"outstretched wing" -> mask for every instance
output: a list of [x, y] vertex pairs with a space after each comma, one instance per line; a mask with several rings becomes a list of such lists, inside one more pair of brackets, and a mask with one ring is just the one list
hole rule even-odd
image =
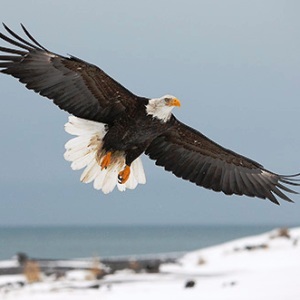
[[126, 89], [96, 66], [74, 57], [65, 57], [49, 51], [38, 43], [29, 33], [23, 25], [21, 25], [25, 33], [30, 41], [23, 39], [3, 24], [5, 28], [11, 37], [5, 35], [0, 32], [0, 38], [12, 45], [18, 47], [16, 49], [0, 47], [0, 51], [7, 55], [0, 55], [0, 71], [18, 78], [28, 88], [50, 99], [62, 109], [78, 117], [82, 118], [106, 123], [110, 123], [118, 114], [122, 112], [128, 107], [134, 106], [136, 102], [139, 98]]
[[299, 179], [295, 178], [298, 174], [291, 176], [284, 176], [273, 173], [265, 169], [258, 163], [234, 152], [224, 148], [210, 140], [199, 132], [185, 125], [174, 118], [172, 127], [167, 133], [156, 138], [147, 149], [146, 153], [152, 159], [156, 160], [156, 164], [165, 168], [165, 170], [170, 171], [178, 177], [188, 180], [200, 186], [217, 191], [221, 191], [228, 195], [246, 195], [252, 197], [266, 198], [279, 205], [275, 195], [287, 201], [292, 202], [290, 198], [284, 194], [281, 190], [291, 193], [297, 193], [282, 184], [300, 186]]

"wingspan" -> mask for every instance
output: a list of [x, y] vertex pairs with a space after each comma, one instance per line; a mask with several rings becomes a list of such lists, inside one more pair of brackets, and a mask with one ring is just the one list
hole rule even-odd
[[277, 204], [279, 204], [276, 196], [292, 203], [292, 200], [282, 192], [297, 193], [282, 184], [298, 186], [300, 185], [298, 177], [300, 174], [289, 176], [278, 175], [265, 169], [258, 163], [223, 147], [210, 140], [199, 132], [174, 119], [173, 125], [167, 133], [156, 138], [150, 145], [146, 151], [150, 158], [156, 160], [156, 164], [165, 168], [165, 170], [170, 171], [178, 177], [192, 182], [200, 186], [217, 191], [221, 191], [228, 195], [245, 195], [264, 199], [268, 199]]
[[12, 75], [17, 78], [30, 89], [50, 99], [62, 109], [78, 117], [90, 120], [108, 123], [112, 122], [116, 116], [126, 110], [126, 108], [134, 106], [139, 98], [121, 85], [96, 66], [88, 63], [75, 57], [65, 57], [49, 51], [38, 43], [22, 25], [24, 32], [31, 42], [23, 39], [3, 24], [5, 28], [11, 37], [0, 33], [0, 38], [18, 49], [0, 47], [0, 51], [7, 55], [0, 55], [0, 72]]

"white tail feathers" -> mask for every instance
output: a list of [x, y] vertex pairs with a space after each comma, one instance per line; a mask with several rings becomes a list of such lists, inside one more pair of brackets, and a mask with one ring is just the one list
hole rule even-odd
[[106, 194], [112, 191], [117, 186], [120, 191], [124, 191], [127, 189], [134, 189], [137, 185], [146, 183], [145, 175], [142, 163], [139, 156], [131, 165], [131, 170], [129, 178], [124, 184], [118, 184], [118, 174], [125, 166], [125, 160], [124, 153], [119, 151], [112, 153], [110, 165], [105, 169], [101, 169], [101, 162], [105, 153], [102, 149], [103, 143], [103, 139], [107, 131], [106, 124], [95, 122], [79, 118], [70, 115], [69, 122], [65, 124], [65, 131], [73, 135], [77, 135], [78, 136], [68, 141], [65, 145], [66, 152], [64, 154], [65, 159], [72, 162], [71, 167], [74, 170], [78, 170], [85, 167], [80, 179], [82, 182], [89, 183], [94, 181], [93, 185], [95, 189], [101, 190]]

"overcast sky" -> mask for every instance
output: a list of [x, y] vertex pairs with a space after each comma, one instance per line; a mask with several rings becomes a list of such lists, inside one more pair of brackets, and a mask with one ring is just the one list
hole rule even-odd
[[[157, 97], [168, 93], [179, 97], [182, 105], [180, 109], [174, 109], [175, 116], [222, 145], [258, 161], [271, 171], [284, 174], [300, 172], [300, 140], [299, 129], [300, 95], [300, 35], [300, 1], [243, 1], [239, 0], [219, 1], [161, 1], [22, 1], [2, 0], [0, 19], [16, 31], [22, 33], [18, 23], [23, 23], [37, 40], [50, 50], [64, 55], [70, 53], [97, 65], [136, 94], [148, 97]], [[268, 201], [246, 197], [230, 196], [206, 190], [177, 178], [158, 167], [144, 155], [143, 160], [148, 184], [139, 186], [136, 190], [123, 193], [115, 191], [107, 196], [93, 189], [92, 185], [79, 182], [81, 171], [72, 171], [69, 164], [63, 157], [65, 142], [72, 137], [63, 131], [68, 115], [60, 110], [48, 100], [28, 90], [12, 77], [0, 75], [0, 100], [0, 225], [51, 224], [157, 224], [173, 223], [188, 224], [192, 223], [277, 224], [300, 224], [300, 196], [292, 194], [295, 204], [281, 202], [282, 206], [277, 206]]]

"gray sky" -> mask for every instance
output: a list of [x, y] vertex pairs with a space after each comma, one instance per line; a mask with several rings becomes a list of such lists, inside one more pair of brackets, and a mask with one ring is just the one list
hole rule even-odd
[[[239, 0], [219, 1], [129, 1], [2, 1], [0, 19], [19, 33], [21, 21], [39, 42], [52, 51], [62, 54], [72, 54], [97, 65], [136, 94], [149, 97], [155, 97], [170, 93], [181, 99], [182, 107], [173, 111], [178, 118], [224, 146], [258, 161], [272, 171], [284, 174], [300, 172], [300, 145], [299, 127], [300, 95], [299, 81], [300, 75], [300, 38], [299, 1], [243, 1]], [[61, 111], [48, 100], [29, 91], [12, 77], [0, 75], [1, 100], [0, 105], [0, 225], [47, 224], [154, 224], [177, 223], [245, 223], [300, 224], [300, 196], [294, 195], [295, 204], [284, 203], [279, 207], [267, 201], [245, 197], [230, 196], [206, 190], [179, 179], [155, 165], [144, 155], [143, 160], [148, 183], [133, 191], [117, 192], [107, 195], [79, 182], [80, 172], [74, 172], [63, 156], [65, 142], [71, 138], [63, 129], [68, 114]]]

